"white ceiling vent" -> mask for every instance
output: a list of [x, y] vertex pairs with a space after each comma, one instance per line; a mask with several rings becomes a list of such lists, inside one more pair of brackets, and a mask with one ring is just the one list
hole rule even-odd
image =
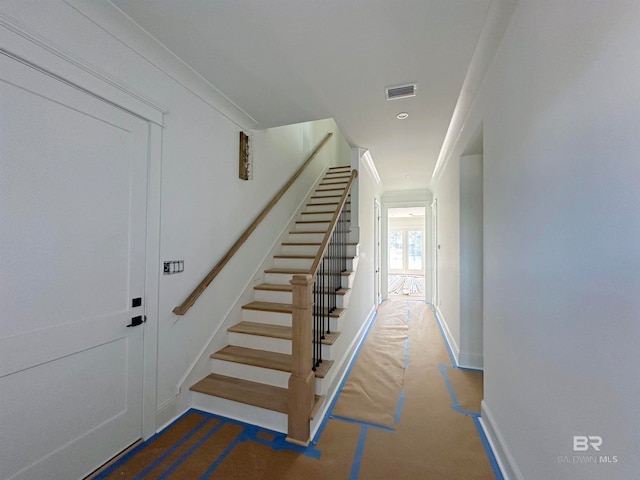
[[386, 96], [387, 100], [389, 100], [401, 98], [412, 97], [416, 95], [416, 84], [409, 84], [405, 85], [390, 87], [386, 88]]

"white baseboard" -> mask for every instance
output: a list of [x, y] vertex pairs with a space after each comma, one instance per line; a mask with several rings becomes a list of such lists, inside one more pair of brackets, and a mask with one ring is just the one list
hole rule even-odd
[[458, 366], [462, 368], [477, 370], [483, 370], [483, 356], [479, 355], [460, 353], [458, 361]]
[[[179, 396], [176, 396], [165, 403], [157, 409], [156, 416], [156, 433], [165, 429], [187, 411], [191, 407], [187, 404], [190, 402]], [[190, 392], [186, 392], [187, 397]]]
[[459, 348], [457, 344], [453, 335], [449, 329], [448, 325], [444, 316], [437, 306], [435, 310], [435, 315], [437, 320], [440, 325], [443, 332], [444, 332], [445, 340], [448, 346], [449, 350], [452, 354], [455, 368], [459, 366], [459, 357], [460, 353]]
[[505, 480], [525, 480], [508, 448], [491, 412], [484, 399], [481, 403], [481, 415], [480, 422], [490, 446], [494, 453], [496, 460]]

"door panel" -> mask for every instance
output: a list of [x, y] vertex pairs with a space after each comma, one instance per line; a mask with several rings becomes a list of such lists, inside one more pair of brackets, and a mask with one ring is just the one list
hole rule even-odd
[[67, 479], [81, 477], [142, 436], [142, 343], [144, 326], [127, 328], [133, 316], [144, 315], [144, 307], [131, 308], [131, 298], [144, 296], [148, 136], [147, 122], [35, 68], [0, 54], [0, 279], [0, 420], [0, 478], [34, 478]]

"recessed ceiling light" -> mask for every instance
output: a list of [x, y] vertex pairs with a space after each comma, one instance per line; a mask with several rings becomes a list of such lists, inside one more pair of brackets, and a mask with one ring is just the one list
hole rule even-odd
[[397, 117], [399, 120], [403, 120], [409, 117], [408, 113], [404, 112], [402, 112], [398, 114]]

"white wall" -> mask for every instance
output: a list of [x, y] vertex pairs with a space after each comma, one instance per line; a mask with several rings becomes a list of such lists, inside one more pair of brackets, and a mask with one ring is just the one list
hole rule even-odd
[[[358, 228], [357, 232], [359, 244], [359, 252], [356, 277], [355, 277], [348, 309], [348, 321], [344, 322], [343, 334], [348, 338], [352, 338], [362, 324], [371, 314], [376, 305], [374, 282], [375, 278], [375, 219], [374, 204], [376, 200], [380, 201], [381, 186], [376, 180], [369, 168], [357, 153], [358, 149], [353, 149], [351, 167], [358, 170], [357, 188], [358, 196], [357, 208]], [[352, 199], [352, 209], [354, 204]]]
[[438, 288], [438, 305], [434, 305], [443, 323], [443, 329], [456, 361], [459, 357], [461, 336], [460, 327], [460, 163], [459, 158], [455, 158], [448, 162], [438, 181], [434, 186], [434, 196], [437, 200], [438, 205], [437, 222], [437, 240]]
[[[269, 248], [323, 168], [341, 151], [343, 163], [348, 163], [349, 148], [332, 119], [254, 132], [254, 173], [252, 181], [238, 180], [238, 131], [255, 126], [251, 119], [224, 99], [219, 93], [106, 3], [87, 2], [83, 0], [17, 1], [7, 0], [0, 3], [0, 13], [51, 44], [97, 69], [167, 109], [162, 136], [162, 163], [160, 260], [185, 260], [185, 273], [161, 277], [159, 288], [159, 318], [148, 318], [158, 327], [157, 393], [158, 426], [182, 412], [175, 402], [180, 380], [194, 362], [216, 326], [223, 320], [246, 285]], [[224, 254], [272, 197], [305, 159], [329, 130], [336, 133], [326, 148], [270, 217], [268, 225], [260, 228], [187, 315], [178, 318], [171, 310], [181, 302]]]
[[483, 172], [482, 155], [465, 155], [460, 157], [460, 301], [460, 350], [458, 360], [460, 366], [472, 368], [483, 368], [483, 284]]
[[[507, 477], [522, 479], [634, 479], [640, 469], [640, 415], [637, 404], [640, 393], [640, 373], [635, 363], [640, 344], [637, 300], [640, 289], [640, 188], [640, 137], [637, 130], [640, 123], [640, 57], [636, 51], [640, 41], [640, 4], [636, 1], [520, 2], [449, 161], [460, 155], [474, 130], [482, 123], [484, 135], [484, 332], [485, 397], [482, 418], [496, 444]], [[600, 436], [604, 440], [599, 451], [574, 451], [573, 439], [575, 435]], [[439, 198], [440, 205], [449, 202], [456, 211], [455, 199]], [[436, 189], [443, 192], [447, 181], [445, 173]], [[442, 228], [455, 229], [456, 221], [446, 226]]]

